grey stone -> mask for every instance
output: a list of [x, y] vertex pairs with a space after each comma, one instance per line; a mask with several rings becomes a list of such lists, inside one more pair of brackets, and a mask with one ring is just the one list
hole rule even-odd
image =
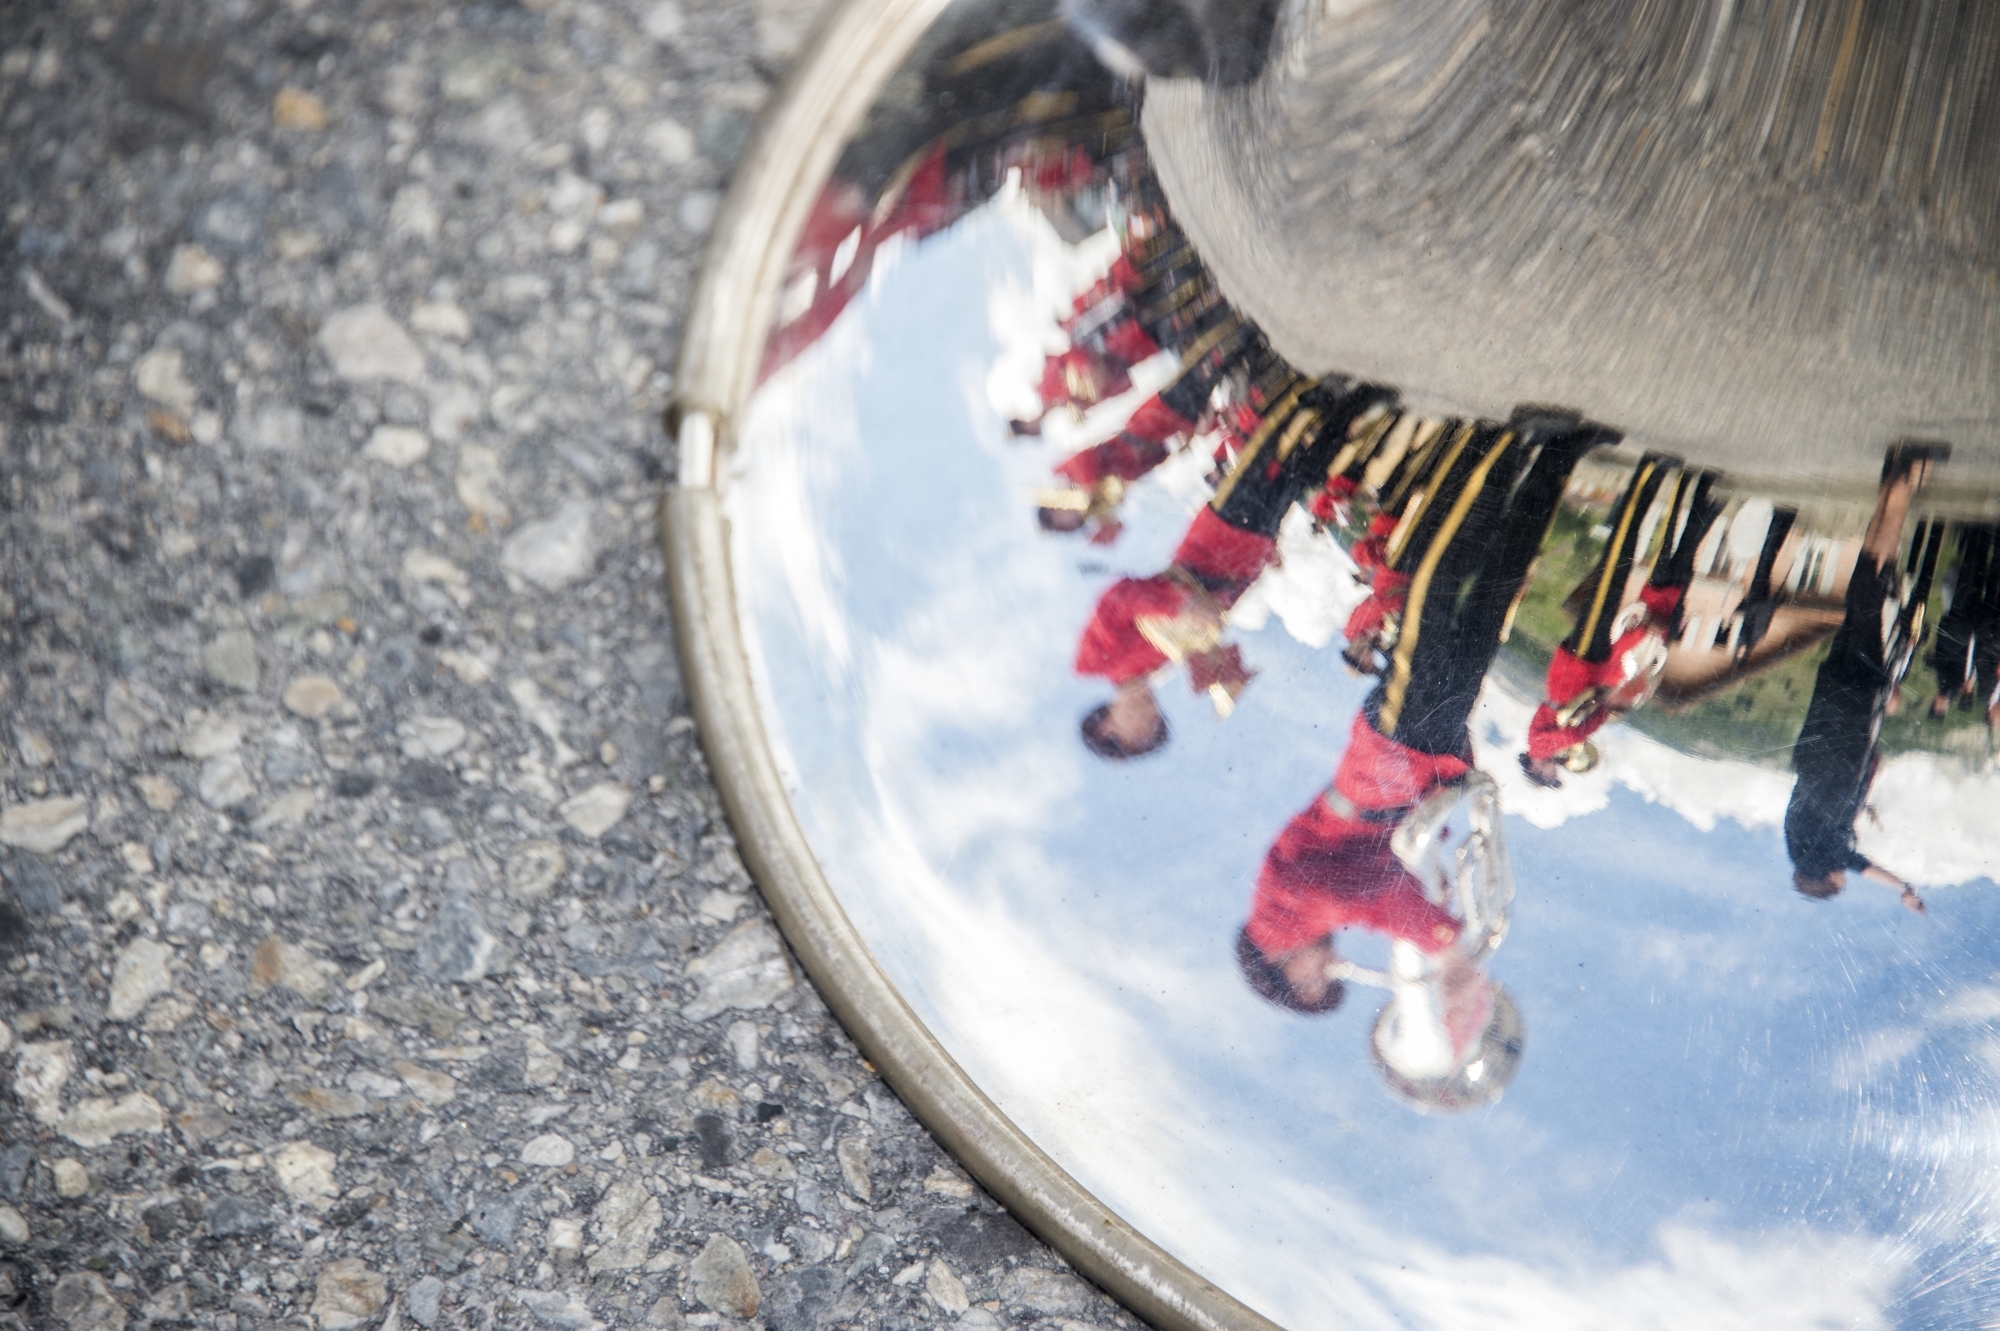
[[210, 247], [227, 252], [242, 253], [252, 251], [262, 243], [264, 235], [264, 220], [269, 202], [259, 194], [249, 191], [233, 191], [213, 201], [198, 214], [195, 226], [196, 235]]
[[485, 1194], [475, 1200], [467, 1214], [467, 1222], [480, 1237], [496, 1247], [511, 1248], [518, 1233], [525, 1209], [535, 1199], [534, 1189], [522, 1188], [510, 1192]]
[[425, 354], [402, 327], [382, 306], [370, 304], [348, 308], [329, 318], [321, 328], [318, 340], [339, 377], [353, 381], [394, 380], [414, 384], [422, 382], [426, 365]]
[[865, 1236], [852, 1252], [846, 1272], [848, 1279], [854, 1279], [868, 1271], [880, 1268], [895, 1250], [895, 1243], [886, 1234], [875, 1232]]
[[731, 1008], [749, 1010], [768, 1006], [792, 988], [794, 983], [781, 940], [774, 927], [763, 919], [754, 919], [737, 926], [704, 955], [688, 963], [685, 973], [702, 984], [702, 995], [681, 1010], [688, 1020], [705, 1020]]
[[439, 1319], [445, 1287], [444, 1282], [432, 1275], [426, 1275], [409, 1286], [402, 1295], [402, 1309], [419, 1325], [426, 1328], [434, 1327]]
[[664, 1218], [660, 1202], [636, 1179], [624, 1179], [612, 1184], [592, 1214], [600, 1246], [587, 1263], [592, 1273], [633, 1269], [643, 1264]]
[[177, 1323], [192, 1320], [192, 1310], [186, 1281], [176, 1281], [158, 1290], [145, 1304], [142, 1312], [147, 1321], [155, 1323]]
[[1033, 1251], [1037, 1242], [1021, 1225], [1006, 1214], [981, 1210], [971, 1210], [958, 1214], [939, 1230], [938, 1239], [941, 1248], [950, 1254], [960, 1270], [982, 1270], [1010, 1259], [1020, 1259]]
[[768, 1331], [817, 1331], [831, 1322], [842, 1291], [846, 1283], [843, 1273], [834, 1268], [815, 1265], [786, 1275], [776, 1281], [763, 1302], [761, 1312]]
[[123, 1331], [127, 1320], [126, 1312], [102, 1277], [93, 1271], [67, 1273], [56, 1284], [50, 1296], [50, 1310], [72, 1331]]
[[46, 865], [32, 854], [0, 853], [0, 878], [12, 892], [16, 904], [30, 917], [39, 917], [54, 913], [62, 904], [62, 895], [59, 879]]
[[17, 1143], [0, 1150], [0, 1196], [10, 1203], [21, 1202], [23, 1186], [35, 1157], [34, 1147], [26, 1143]]
[[523, 525], [503, 546], [502, 561], [504, 569], [548, 592], [559, 591], [586, 577], [592, 570], [600, 544], [598, 506], [589, 501], [578, 501], [564, 506], [548, 518]]
[[459, 896], [451, 899], [440, 909], [434, 926], [417, 947], [417, 961], [422, 970], [433, 979], [447, 983], [472, 983], [484, 978], [498, 948], [497, 940], [487, 928], [478, 908], [470, 897]]
[[1024, 1266], [1008, 1271], [1000, 1280], [999, 1292], [1003, 1302], [1028, 1308], [1048, 1316], [1071, 1316], [1086, 1310], [1090, 1297], [1088, 1287], [1075, 1277], [1059, 1272]]
[[173, 983], [170, 967], [174, 954], [173, 948], [157, 941], [141, 938], [130, 943], [120, 952], [114, 965], [106, 1014], [113, 1021], [123, 1021], [138, 1015], [152, 999], [171, 990]]
[[219, 1237], [236, 1237], [260, 1233], [272, 1227], [273, 1219], [268, 1208], [262, 1202], [246, 1197], [223, 1197], [212, 1202], [207, 1209], [206, 1224], [210, 1234]]
[[231, 436], [249, 448], [282, 452], [298, 451], [306, 439], [306, 423], [304, 413], [292, 405], [267, 399], [237, 413], [231, 424]]
[[256, 793], [240, 753], [228, 752], [209, 759], [202, 767], [197, 784], [197, 791], [203, 803], [216, 810], [227, 810], [242, 804]]
[[534, 901], [546, 896], [560, 880], [566, 868], [566, 861], [560, 846], [551, 841], [530, 841], [520, 845], [509, 855], [506, 867], [506, 888], [508, 895], [519, 901]]
[[202, 665], [209, 677], [230, 688], [248, 692], [256, 690], [261, 676], [255, 639], [247, 630], [231, 630], [219, 635], [202, 650]]
[[746, 1320], [756, 1315], [762, 1300], [762, 1294], [743, 1248], [725, 1235], [713, 1234], [689, 1266], [690, 1286], [697, 1300], [707, 1307], [725, 1316]]
[[533, 1290], [521, 1290], [515, 1297], [529, 1310], [540, 1324], [556, 1331], [592, 1331], [605, 1325], [593, 1318], [586, 1303], [579, 1295], [569, 1292]]
[[89, 808], [82, 800], [69, 797], [57, 797], [30, 801], [6, 807], [0, 814], [0, 843], [38, 854], [54, 854], [89, 825]]

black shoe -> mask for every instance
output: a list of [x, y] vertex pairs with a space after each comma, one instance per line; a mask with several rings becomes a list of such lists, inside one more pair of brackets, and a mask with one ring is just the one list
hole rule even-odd
[[1880, 483], [1886, 487], [1904, 478], [1917, 466], [1924, 463], [1943, 463], [1949, 459], [1953, 448], [1948, 442], [1905, 440], [1893, 444], [1886, 450]]

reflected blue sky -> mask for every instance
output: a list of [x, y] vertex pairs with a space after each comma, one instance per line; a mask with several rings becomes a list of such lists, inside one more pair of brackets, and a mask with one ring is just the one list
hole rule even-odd
[[[1492, 967], [1525, 1014], [1528, 1050], [1518, 1080], [1498, 1106], [1459, 1117], [1424, 1117], [1391, 1100], [1370, 1072], [1365, 1044], [1379, 995], [1360, 989], [1331, 1017], [1304, 1019], [1263, 1006], [1242, 984], [1229, 951], [1271, 837], [1325, 785], [1366, 688], [1277, 617], [1236, 635], [1258, 677], [1226, 723], [1177, 682], [1162, 690], [1175, 736], [1162, 755], [1115, 767], [1085, 753], [1074, 728], [1103, 689], [1070, 673], [1076, 633], [1113, 577], [1161, 568], [1200, 498], [1195, 466], [1169, 464], [1127, 501], [1125, 537], [1109, 550], [1039, 533], [1027, 499], [1062, 447], [1009, 439], [990, 385], [994, 366], [1035, 334], [1008, 315], [1063, 285], [1064, 249], [1029, 207], [1009, 195], [934, 238], [880, 259], [869, 290], [820, 342], [766, 384], [747, 416], [727, 487], [737, 585], [761, 701], [804, 828], [850, 915], [921, 1016], [997, 1102], [1085, 1185], [1228, 1291], [1288, 1326], [1966, 1326], [1997, 1303], [1994, 1187], [2000, 906], [1985, 879], [1931, 893], [1929, 917], [1907, 915], [1889, 891], [1858, 885], [1824, 906], [1796, 897], [1779, 829], [1728, 807], [1729, 773], [1681, 802], [1724, 801], [1711, 829], [1618, 781], [1615, 747], [1571, 813], [1508, 819], [1517, 890], [1513, 931]], [[1527, 709], [1490, 686], [1474, 725], [1496, 776]], [[1344, 950], [1367, 963], [1384, 950], [1350, 934]]]

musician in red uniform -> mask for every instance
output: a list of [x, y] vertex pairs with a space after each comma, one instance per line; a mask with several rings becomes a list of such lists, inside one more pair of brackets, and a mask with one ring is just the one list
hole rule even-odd
[[[1611, 516], [1612, 533], [1593, 572], [1579, 589], [1580, 602], [1571, 635], [1556, 648], [1545, 678], [1545, 698], [1531, 719], [1521, 766], [1532, 781], [1547, 788], [1560, 788], [1564, 771], [1583, 772], [1594, 766], [1598, 755], [1590, 737], [1606, 723], [1642, 704], [1651, 693], [1693, 575], [1695, 555], [1722, 508], [1712, 497], [1713, 474], [1692, 475], [1664, 456], [1648, 454], [1641, 460]], [[1631, 607], [1622, 605], [1647, 515], [1667, 474], [1676, 475], [1659, 553], [1648, 581]]]
[[[1131, 242], [1107, 274], [1074, 300], [1071, 315], [1059, 324], [1069, 344], [1066, 350], [1047, 356], [1038, 389], [1043, 414], [1066, 407], [1080, 417], [1089, 408], [1131, 389], [1130, 369], [1159, 352], [1163, 345], [1179, 345], [1196, 329], [1186, 320], [1191, 304], [1206, 310], [1219, 301], [1219, 293], [1186, 240], [1170, 228]], [[1040, 434], [1041, 417], [1010, 422], [1015, 435]]]
[[[1285, 827], [1267, 854], [1237, 949], [1239, 963], [1252, 988], [1271, 1002], [1298, 1012], [1330, 1012], [1342, 999], [1342, 984], [1329, 975], [1338, 930], [1358, 926], [1410, 943], [1428, 955], [1444, 954], [1460, 935], [1458, 919], [1430, 901], [1390, 847], [1396, 825], [1433, 790], [1462, 781], [1473, 767], [1468, 721], [1512, 603], [1522, 586], [1573, 468], [1586, 451], [1618, 437], [1609, 430], [1562, 416], [1523, 416], [1506, 426], [1478, 424], [1444, 467], [1424, 509], [1414, 517], [1406, 617], [1380, 681], [1364, 703], [1330, 786]], [[1461, 979], [1453, 968], [1470, 964], [1455, 956], [1444, 959], [1447, 990]]]
[[1478, 427], [1470, 422], [1407, 418], [1390, 431], [1382, 442], [1380, 464], [1389, 467], [1375, 496], [1376, 508], [1362, 537], [1349, 548], [1360, 581], [1369, 586], [1369, 595], [1351, 611], [1343, 631], [1348, 644], [1341, 655], [1351, 669], [1363, 674], [1377, 674], [1398, 633], [1415, 562], [1410, 541], [1414, 528], [1403, 520], [1421, 514], [1433, 497], [1434, 486], [1452, 471], [1453, 464], [1474, 441]]
[[1277, 531], [1291, 505], [1324, 479], [1328, 460], [1360, 423], [1390, 409], [1391, 391], [1334, 380], [1314, 383], [1294, 374], [1290, 386], [1270, 405], [1221, 480], [1210, 503], [1196, 515], [1167, 569], [1153, 577], [1121, 579], [1103, 595], [1082, 635], [1075, 663], [1077, 673], [1104, 678], [1116, 688], [1113, 699], [1085, 716], [1080, 729], [1086, 746], [1104, 758], [1123, 759], [1153, 751], [1167, 740], [1167, 724], [1151, 688], [1152, 675], [1168, 663], [1187, 665], [1192, 687], [1209, 695], [1225, 715], [1250, 678], [1236, 647], [1221, 642], [1226, 614], [1275, 557]]
[[1119, 529], [1115, 515], [1128, 485], [1149, 473], [1171, 456], [1174, 441], [1195, 433], [1209, 412], [1211, 398], [1219, 383], [1246, 361], [1260, 365], [1277, 360], [1255, 328], [1230, 315], [1207, 330], [1182, 353], [1182, 369], [1174, 381], [1141, 404], [1117, 436], [1073, 454], [1053, 469], [1065, 484], [1038, 493], [1038, 521], [1044, 530], [1067, 534], [1094, 522], [1098, 541], [1114, 539]]

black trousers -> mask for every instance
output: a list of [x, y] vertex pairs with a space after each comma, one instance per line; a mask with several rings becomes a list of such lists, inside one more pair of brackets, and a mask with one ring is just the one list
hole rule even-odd
[[1981, 672], [1982, 657], [1991, 656], [1990, 641], [2000, 626], [2000, 569], [1995, 566], [1996, 554], [2000, 554], [2000, 529], [1991, 524], [1972, 524], [1961, 527], [1958, 533], [1958, 565], [1951, 605], [1939, 621], [1928, 663], [1937, 675], [1939, 692], [1950, 697], [1963, 691], [1991, 671]]
[[1637, 556], [1644, 520], [1671, 465], [1657, 458], [1643, 457], [1610, 515], [1611, 534], [1595, 568], [1586, 580], [1574, 627], [1563, 645], [1580, 659], [1591, 663], [1608, 661], [1613, 643], [1611, 631]]
[[1464, 754], [1469, 715], [1500, 642], [1500, 631], [1539, 551], [1575, 464], [1604, 434], [1589, 426], [1526, 436], [1499, 425], [1461, 425], [1450, 431], [1436, 462], [1435, 483], [1428, 488], [1396, 567], [1411, 574], [1402, 627], [1387, 670], [1363, 707], [1372, 724], [1381, 734], [1426, 754]]
[[1257, 430], [1248, 438], [1234, 468], [1222, 479], [1209, 505], [1219, 517], [1234, 527], [1274, 538], [1290, 506], [1325, 482], [1329, 465], [1346, 444], [1350, 425], [1373, 406], [1394, 401], [1393, 391], [1370, 385], [1351, 387], [1341, 383], [1298, 381], [1284, 391], [1265, 413]]
[[1712, 497], [1715, 473], [1703, 472], [1691, 476], [1683, 471], [1678, 477], [1659, 553], [1648, 581], [1650, 587], [1687, 589], [1692, 583], [1696, 558], [1701, 545], [1724, 507]]

